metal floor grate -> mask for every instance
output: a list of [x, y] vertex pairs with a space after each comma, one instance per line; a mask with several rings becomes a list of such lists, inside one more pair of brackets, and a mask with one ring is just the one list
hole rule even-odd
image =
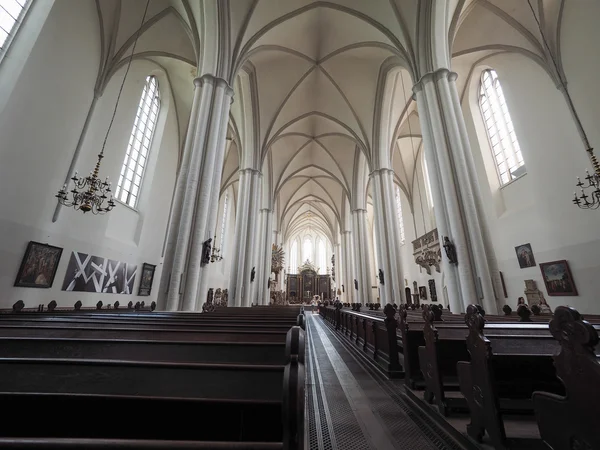
[[[361, 398], [367, 400], [369, 412], [378, 422], [378, 426], [385, 436], [379, 436], [379, 442], [386, 442], [386, 448], [413, 450], [458, 450], [463, 449], [440, 430], [432, 428], [427, 419], [411, 409], [403, 398], [402, 385], [396, 380], [390, 381], [371, 371], [371, 369], [352, 354], [353, 350], [342, 343], [328, 327], [321, 323], [320, 317], [310, 315], [307, 321], [308, 348], [307, 375], [307, 447], [311, 450], [350, 450], [377, 449], [373, 438], [365, 428], [364, 422], [360, 423], [348, 397], [339, 379], [340, 365], [351, 374], [351, 384], [360, 391]], [[325, 347], [335, 354], [335, 359], [328, 355]], [[335, 368], [332, 361], [337, 361]]]

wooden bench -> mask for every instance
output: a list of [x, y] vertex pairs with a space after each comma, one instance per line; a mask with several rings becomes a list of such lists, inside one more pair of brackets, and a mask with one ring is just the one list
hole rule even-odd
[[555, 450], [570, 449], [579, 449], [588, 450], [600, 448], [600, 420], [597, 411], [600, 400], [600, 364], [597, 356], [599, 339], [597, 330], [582, 318], [576, 310], [566, 307], [557, 307], [550, 325], [550, 331], [560, 346], [560, 350], [554, 357], [557, 375], [566, 388], [566, 395], [557, 395], [547, 392], [533, 392], [533, 403], [541, 437], [549, 447]]
[[337, 331], [339, 335], [358, 349], [365, 356], [367, 361], [385, 373], [391, 378], [399, 378], [402, 374], [402, 367], [399, 362], [398, 357], [395, 311], [389, 304], [385, 309], [387, 316], [383, 317], [365, 314], [344, 308], [340, 304], [336, 307], [320, 307], [320, 313], [327, 324]]
[[467, 308], [466, 321], [469, 331], [466, 342], [470, 357], [470, 362], [461, 361], [456, 364], [460, 385], [460, 389], [468, 404], [471, 422], [467, 426], [467, 434], [480, 443], [486, 431], [495, 449], [502, 449], [507, 447], [507, 437], [503, 421], [504, 414], [516, 411], [533, 416], [533, 405], [531, 399], [533, 392], [542, 390], [556, 394], [564, 393], [564, 388], [556, 377], [552, 356], [556, 348], [555, 343], [548, 339], [548, 334], [523, 336], [518, 337], [506, 335], [490, 339], [483, 335], [485, 321], [473, 304]]
[[[5, 405], [28, 407], [45, 420], [41, 426], [26, 426], [16, 413], [0, 429], [0, 448], [123, 448], [302, 448], [304, 417], [304, 333], [300, 327], [293, 327], [285, 333], [241, 330], [235, 323], [228, 328], [216, 329], [199, 324], [203, 329], [191, 330], [163, 322], [161, 330], [150, 326], [122, 328], [107, 324], [102, 328], [72, 323], [61, 322], [66, 328], [8, 324], [0, 319], [0, 374], [1, 398]], [[119, 420], [106, 422], [106, 409], [119, 412]], [[148, 417], [165, 417], [159, 423], [165, 426], [148, 427]], [[5, 336], [10, 333], [29, 337], [20, 340]], [[56, 333], [72, 335], [69, 339], [56, 339]], [[61, 405], [61, 415], [55, 414], [56, 405]], [[165, 337], [179, 337], [174, 341], [164, 341]], [[120, 333], [120, 339], [112, 339], [115, 333]], [[124, 333], [132, 339], [123, 339]]]

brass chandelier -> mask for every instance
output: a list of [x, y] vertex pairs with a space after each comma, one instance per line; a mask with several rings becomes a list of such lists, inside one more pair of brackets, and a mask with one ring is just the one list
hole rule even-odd
[[[150, 1], [147, 1], [140, 25], [136, 33], [133, 45], [132, 50], [117, 98], [115, 106], [94, 170], [90, 171], [89, 175], [81, 178], [76, 170], [72, 178], [73, 188], [69, 190], [69, 186], [65, 183], [55, 196], [60, 204], [64, 206], [71, 207], [83, 213], [91, 212], [95, 215], [104, 214], [111, 211], [115, 206], [115, 204], [108, 175], [103, 182], [99, 176], [100, 165], [104, 155], [104, 151], [109, 134], [113, 124], [123, 89], [129, 72], [142, 27], [145, 21]], [[69, 199], [69, 193], [73, 194]]]

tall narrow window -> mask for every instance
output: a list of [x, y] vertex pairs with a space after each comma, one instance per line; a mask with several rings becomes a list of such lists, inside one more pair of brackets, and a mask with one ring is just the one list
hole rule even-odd
[[297, 240], [294, 240], [291, 246], [290, 253], [290, 273], [294, 274], [297, 272], [298, 256], [298, 244]]
[[160, 105], [158, 83], [154, 76], [148, 76], [142, 93], [120, 175], [116, 191], [116, 198], [134, 209], [137, 205], [141, 185], [148, 156], [152, 141]]
[[327, 267], [326, 248], [325, 241], [324, 243], [323, 239], [319, 239], [318, 244], [317, 250], [318, 254], [318, 269], [320, 274], [326, 274], [327, 272]]
[[5, 53], [12, 40], [24, 18], [31, 0], [0, 0], [0, 57]]
[[401, 195], [399, 186], [395, 185], [396, 192], [395, 194], [396, 200], [397, 216], [399, 225], [400, 243], [403, 244], [405, 243], [405, 232], [403, 223], [403, 219], [401, 203]]
[[303, 260], [306, 261], [313, 261], [313, 243], [311, 238], [310, 237], [306, 237], [303, 244]]
[[485, 122], [487, 133], [495, 160], [498, 174], [502, 186], [526, 173], [523, 157], [520, 148], [497, 74], [494, 70], [489, 69], [482, 72], [479, 100], [482, 115]]
[[228, 208], [228, 192], [226, 192], [225, 195], [223, 205], [223, 213], [221, 225], [220, 236], [220, 245], [221, 257], [223, 256], [225, 240], [226, 223]]
[[433, 208], [434, 204], [433, 199], [431, 187], [430, 180], [427, 163], [427, 162], [424, 156], [423, 159], [423, 167], [424, 181], [427, 198], [430, 208]]

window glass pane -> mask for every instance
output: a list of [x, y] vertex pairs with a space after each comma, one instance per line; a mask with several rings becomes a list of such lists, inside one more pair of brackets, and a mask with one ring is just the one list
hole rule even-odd
[[295, 240], [292, 244], [290, 252], [290, 273], [295, 274], [297, 273], [298, 247], [298, 242]]
[[485, 70], [482, 74], [479, 101], [482, 114], [495, 161], [499, 177], [502, 185], [508, 183], [513, 179], [512, 172], [524, 165], [524, 161], [507, 105], [497, 74], [494, 70]]
[[399, 225], [400, 243], [403, 244], [405, 243], [405, 233], [404, 229], [402, 212], [400, 188], [397, 186], [395, 187], [396, 191], [395, 196], [396, 196], [396, 200], [397, 216]]
[[311, 239], [307, 237], [304, 241], [303, 248], [303, 261], [313, 261], [313, 244]]
[[31, 0], [0, 0], [0, 53], [6, 50], [11, 39], [16, 32], [24, 17], [26, 10], [25, 6], [28, 6]]
[[158, 86], [156, 78], [152, 76], [148, 76], [142, 94], [121, 171], [121, 176], [116, 191], [116, 196], [119, 200], [127, 202], [128, 205], [135, 208], [138, 200], [148, 153], [152, 140], [155, 127], [155, 119], [149, 120], [148, 114], [150, 110], [158, 112], [160, 105]]
[[326, 251], [326, 247], [325, 242], [321, 239], [319, 239], [318, 244], [317, 250], [318, 252], [318, 270], [320, 274], [326, 274], [327, 272]]
[[221, 236], [220, 245], [221, 257], [224, 257], [223, 256], [225, 241], [226, 222], [228, 209], [228, 194], [226, 191], [223, 206], [223, 214], [222, 218], [220, 236]]

